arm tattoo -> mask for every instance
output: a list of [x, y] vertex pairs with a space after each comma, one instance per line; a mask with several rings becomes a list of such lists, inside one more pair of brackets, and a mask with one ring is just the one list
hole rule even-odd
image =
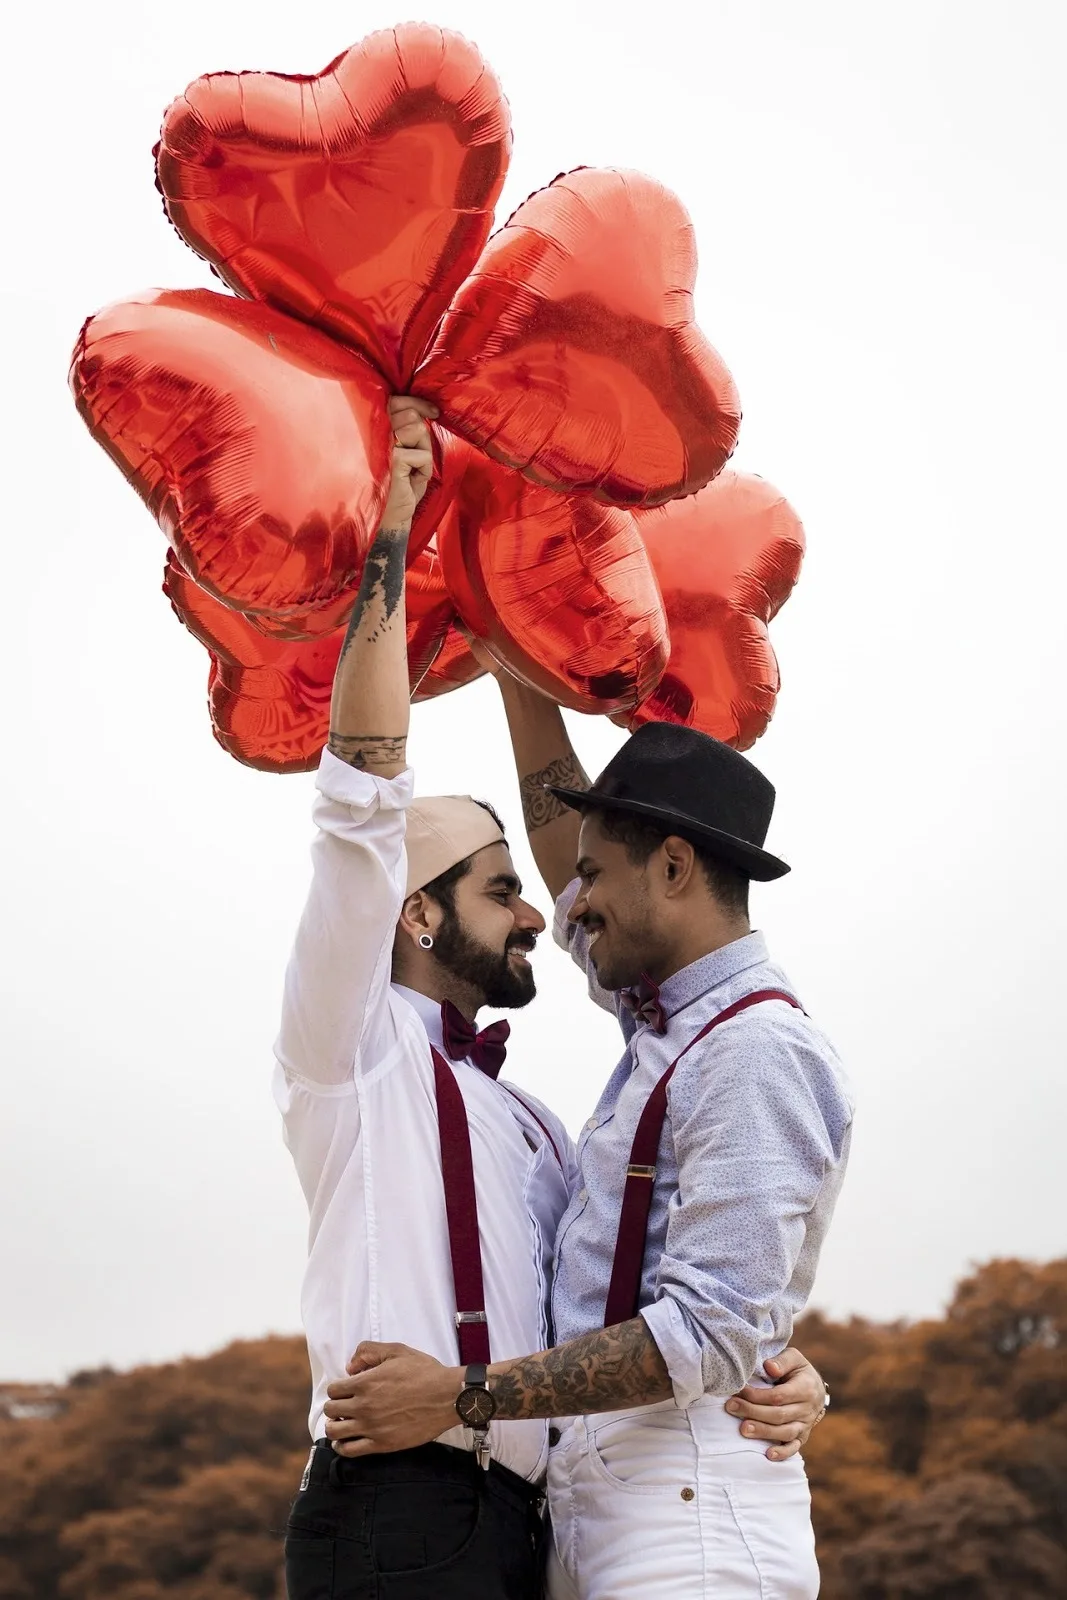
[[341, 760], [360, 770], [382, 766], [402, 764], [406, 761], [406, 736], [359, 734], [347, 735], [330, 730], [328, 743], [331, 752]]
[[647, 1405], [671, 1397], [672, 1385], [665, 1363], [645, 1321], [638, 1316], [630, 1321], [595, 1331], [537, 1355], [492, 1364], [489, 1376], [499, 1418], [507, 1419], [562, 1417]]
[[[378, 619], [363, 642], [374, 644], [380, 639], [397, 611], [404, 593], [407, 529], [383, 529], [378, 532], [367, 555], [361, 581], [338, 662], [338, 672], [373, 603], [379, 605]], [[360, 770], [405, 764], [406, 756], [406, 736], [342, 733], [330, 728], [328, 748], [339, 759]]]
[[576, 756], [571, 753], [557, 759], [535, 772], [524, 776], [519, 785], [525, 825], [529, 834], [567, 814], [571, 809], [544, 788], [548, 783], [578, 789], [590, 788], [589, 780]]
[[[384, 615], [381, 622], [388, 623], [396, 612], [404, 592], [405, 569], [408, 533], [406, 529], [396, 530], [380, 529], [367, 555], [364, 570], [341, 653], [343, 660], [373, 600], [380, 599]], [[376, 632], [370, 636], [374, 643], [380, 635]]]

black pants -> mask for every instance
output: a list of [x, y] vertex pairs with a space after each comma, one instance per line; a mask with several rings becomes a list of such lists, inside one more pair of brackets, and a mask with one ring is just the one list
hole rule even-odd
[[471, 1455], [435, 1443], [407, 1451], [352, 1460], [337, 1456], [326, 1441], [317, 1441], [302, 1486], [291, 1508], [284, 1548], [288, 1600], [507, 1600], [541, 1600], [543, 1531], [539, 1492], [515, 1474], [493, 1463], [485, 1472]]

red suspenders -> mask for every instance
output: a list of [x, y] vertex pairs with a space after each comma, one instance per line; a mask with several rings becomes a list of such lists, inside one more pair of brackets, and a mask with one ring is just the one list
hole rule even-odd
[[769, 1000], [781, 1000], [800, 1010], [799, 1001], [783, 991], [762, 990], [744, 997], [726, 1008], [706, 1024], [689, 1042], [659, 1080], [649, 1097], [640, 1116], [632, 1144], [622, 1201], [611, 1276], [606, 1303], [604, 1325], [609, 1326], [628, 1320], [637, 1314], [649, 1216], [660, 1141], [666, 1116], [668, 1084], [679, 1061], [716, 1027], [751, 1007]]
[[[456, 1321], [460, 1362], [464, 1365], [491, 1360], [485, 1301], [476, 1194], [468, 1119], [462, 1093], [450, 1065], [436, 1048], [432, 1047], [445, 1205], [456, 1306]], [[563, 1162], [553, 1137], [541, 1119], [516, 1091], [502, 1084], [539, 1124], [562, 1169]]]
[[456, 1321], [460, 1362], [464, 1365], [491, 1360], [484, 1290], [476, 1194], [468, 1120], [462, 1094], [451, 1067], [437, 1050], [432, 1047], [445, 1203], [456, 1304]]

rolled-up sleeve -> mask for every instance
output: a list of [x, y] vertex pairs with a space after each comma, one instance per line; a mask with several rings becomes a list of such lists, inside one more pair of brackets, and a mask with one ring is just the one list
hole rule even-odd
[[852, 1111], [829, 1065], [805, 1039], [805, 1020], [776, 1007], [765, 1017], [724, 1024], [717, 1036], [713, 1072], [697, 1050], [679, 1064], [669, 1090], [669, 1120], [679, 1168], [678, 1188], [670, 1203], [665, 1251], [659, 1265], [654, 1302], [641, 1310], [671, 1375], [676, 1403], [689, 1406], [704, 1393], [729, 1396], [749, 1381], [758, 1366], [761, 1341], [771, 1326], [770, 1310], [788, 1292], [805, 1238], [805, 1221], [827, 1183], [840, 1183]]
[[394, 934], [404, 895], [406, 875], [405, 812], [413, 797], [413, 775], [409, 769], [388, 780], [349, 767], [326, 750], [321, 758], [313, 816], [318, 831], [312, 846], [312, 882], [286, 973], [280, 1030], [275, 1052], [287, 1079], [329, 1087], [349, 1081], [387, 1005]]

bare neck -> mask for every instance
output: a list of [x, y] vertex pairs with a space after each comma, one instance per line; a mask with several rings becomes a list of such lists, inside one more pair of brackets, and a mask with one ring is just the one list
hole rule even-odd
[[749, 934], [751, 929], [747, 915], [730, 916], [714, 908], [710, 914], [693, 920], [684, 926], [659, 965], [662, 970], [650, 972], [650, 976], [660, 983], [699, 960]]

